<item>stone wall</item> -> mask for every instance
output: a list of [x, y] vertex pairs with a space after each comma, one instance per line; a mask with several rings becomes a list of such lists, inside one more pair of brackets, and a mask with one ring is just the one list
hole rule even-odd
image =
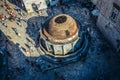
[[117, 3], [115, 4], [120, 5], [120, 0], [108, 0], [110, 1], [106, 0], [102, 0], [102, 1], [101, 5], [98, 6], [101, 6], [99, 10], [100, 10], [100, 13], [97, 21], [97, 25], [100, 30], [104, 35], [112, 44], [115, 48], [117, 48], [116, 44], [117, 46], [116, 40], [120, 40], [120, 10], [119, 12], [116, 23], [112, 21], [111, 22], [110, 16], [112, 11], [113, 5], [113, 3]]
[[28, 13], [33, 12], [34, 11], [32, 7], [32, 4], [36, 4], [36, 5], [39, 11], [40, 10], [48, 8], [47, 7], [46, 1], [44, 0], [23, 0], [23, 2], [25, 6]]

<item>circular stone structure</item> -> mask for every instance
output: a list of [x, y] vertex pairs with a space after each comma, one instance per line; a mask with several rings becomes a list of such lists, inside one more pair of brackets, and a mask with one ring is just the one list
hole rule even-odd
[[6, 80], [7, 72], [7, 67], [8, 69], [7, 64], [7, 58], [4, 52], [0, 50], [0, 80]]
[[79, 28], [77, 23], [75, 19], [74, 20], [71, 16], [65, 14], [61, 14], [54, 16], [54, 17], [47, 21], [45, 23], [41, 31], [40, 47], [44, 57], [50, 61], [57, 63], [66, 62], [76, 59], [81, 55], [81, 53], [79, 53], [79, 49], [80, 51], [83, 46], [83, 42], [84, 44], [82, 37], [80, 39], [79, 35], [82, 36], [83, 36], [81, 32], [81, 34], [79, 34]]

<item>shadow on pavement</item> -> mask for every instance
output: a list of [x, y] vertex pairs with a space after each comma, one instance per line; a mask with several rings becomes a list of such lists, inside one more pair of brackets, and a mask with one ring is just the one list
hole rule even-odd
[[[27, 25], [26, 32], [29, 36], [35, 43], [34, 46], [37, 47], [39, 46], [40, 32], [41, 26], [42, 28], [43, 21], [41, 20], [45, 17], [41, 17], [40, 16], [36, 17], [33, 17], [29, 19], [28, 18]], [[30, 41], [29, 38], [28, 41]]]

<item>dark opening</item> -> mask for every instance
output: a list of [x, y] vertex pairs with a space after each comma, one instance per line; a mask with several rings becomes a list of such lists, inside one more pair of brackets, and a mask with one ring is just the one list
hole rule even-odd
[[56, 18], [55, 21], [55, 22], [59, 24], [64, 23], [67, 19], [67, 17], [65, 16], [60, 16]]
[[67, 29], [65, 32], [67, 37], [67, 35], [70, 35], [70, 33]]

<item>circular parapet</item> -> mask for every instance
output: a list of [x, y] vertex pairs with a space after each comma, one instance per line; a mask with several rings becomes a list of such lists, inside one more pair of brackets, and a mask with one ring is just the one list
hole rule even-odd
[[5, 54], [4, 55], [3, 51], [0, 50], [0, 80], [5, 80], [7, 73], [7, 60]]
[[60, 63], [64, 64], [72, 62], [79, 60], [82, 56], [87, 55], [86, 53], [87, 53], [88, 46], [89, 42], [88, 44], [88, 38], [86, 34], [85, 33], [81, 33], [81, 40], [80, 38], [78, 42], [80, 42], [76, 45], [78, 46], [77, 49], [73, 52], [63, 56], [58, 55], [56, 56], [51, 54], [50, 56], [50, 53], [43, 48], [41, 44], [40, 46], [40, 53], [42, 53], [42, 58], [52, 63], [59, 64]]

